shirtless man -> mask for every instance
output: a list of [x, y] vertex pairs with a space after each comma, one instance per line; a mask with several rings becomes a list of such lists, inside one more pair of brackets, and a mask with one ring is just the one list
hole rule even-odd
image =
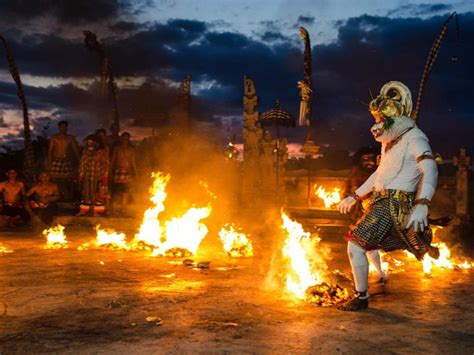
[[111, 165], [112, 171], [113, 192], [115, 196], [118, 196], [120, 200], [120, 211], [122, 211], [127, 205], [129, 201], [129, 190], [134, 178], [137, 173], [135, 157], [135, 149], [130, 144], [130, 134], [127, 132], [123, 132], [120, 137], [120, 144], [115, 148], [113, 152]]
[[23, 203], [23, 197], [25, 196], [24, 185], [22, 182], [17, 181], [17, 172], [13, 169], [9, 169], [6, 174], [8, 179], [7, 181], [0, 182], [0, 192], [3, 198], [2, 208], [2, 214], [8, 217], [8, 223], [10, 227], [29, 221], [29, 215]]
[[56, 211], [56, 202], [59, 198], [59, 190], [57, 185], [50, 182], [50, 175], [46, 172], [42, 172], [39, 177], [39, 183], [34, 186], [27, 192], [26, 196], [30, 197], [34, 196], [34, 199], [30, 201], [30, 206], [32, 210], [39, 218], [42, 222], [48, 226], [51, 225], [52, 220]]
[[49, 143], [48, 150], [48, 164], [51, 178], [55, 180], [58, 184], [62, 195], [67, 199], [72, 198], [72, 189], [71, 182], [74, 177], [74, 173], [69, 154], [71, 150], [75, 158], [78, 162], [80, 158], [79, 151], [75, 138], [67, 133], [68, 125], [67, 121], [60, 121], [58, 124], [59, 133], [52, 136]]

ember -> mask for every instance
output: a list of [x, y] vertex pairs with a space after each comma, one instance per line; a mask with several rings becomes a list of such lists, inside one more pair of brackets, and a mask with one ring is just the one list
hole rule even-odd
[[226, 224], [218, 233], [221, 240], [224, 248], [227, 253], [232, 257], [247, 257], [253, 255], [253, 247], [251, 242], [245, 234], [235, 230], [233, 225]]
[[43, 231], [43, 235], [45, 235], [47, 239], [47, 241], [45, 245], [44, 244], [44, 249], [56, 249], [67, 248], [68, 246], [67, 245], [68, 241], [66, 240], [66, 236], [64, 232], [65, 227], [61, 225], [57, 225], [56, 227], [52, 227]]
[[168, 251], [184, 249], [188, 251], [192, 254], [195, 254], [201, 242], [208, 232], [207, 226], [200, 221], [208, 217], [212, 210], [210, 206], [200, 208], [191, 208], [181, 217], [176, 217], [165, 223], [166, 234], [165, 241], [158, 244], [153, 251], [152, 256], [167, 255]]
[[337, 285], [333, 285], [329, 284], [328, 269], [323, 253], [317, 248], [320, 241], [318, 234], [312, 235], [304, 230], [301, 224], [290, 219], [286, 214], [282, 212], [283, 228], [287, 232], [287, 237], [282, 251], [284, 256], [288, 261], [290, 265], [286, 278], [286, 287], [296, 298], [309, 301], [324, 307], [331, 306], [348, 298], [348, 291]]
[[166, 189], [170, 176], [157, 171], [156, 173], [152, 173], [152, 178], [154, 178], [153, 184], [149, 191], [151, 195], [150, 200], [154, 205], [145, 211], [142, 224], [139, 231], [135, 236], [134, 240], [131, 243], [133, 249], [153, 249], [150, 247], [155, 247], [161, 244], [161, 240], [163, 233], [163, 229], [158, 218], [159, 214], [165, 210], [164, 203], [167, 196]]
[[319, 285], [309, 287], [306, 291], [306, 299], [310, 302], [318, 306], [323, 307], [329, 307], [334, 306], [345, 300], [349, 299], [349, 294], [347, 290], [338, 285], [332, 286], [324, 282]]
[[338, 204], [341, 200], [341, 189], [336, 187], [329, 191], [326, 191], [325, 187], [319, 186], [318, 188], [316, 183], [314, 186], [316, 196], [317, 196], [324, 201], [325, 208], [332, 208]]

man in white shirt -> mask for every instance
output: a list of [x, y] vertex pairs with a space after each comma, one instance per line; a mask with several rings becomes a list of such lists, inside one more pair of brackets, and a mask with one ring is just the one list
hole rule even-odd
[[432, 236], [428, 223], [428, 207], [435, 191], [438, 171], [427, 137], [417, 126], [410, 116], [412, 109], [411, 93], [405, 85], [399, 82], [391, 81], [383, 86], [379, 95], [370, 104], [369, 109], [376, 122], [371, 131], [376, 141], [382, 142], [382, 154], [380, 164], [375, 172], [353, 194], [342, 201], [339, 206], [340, 212], [346, 214], [353, 208], [357, 201], [372, 193], [370, 206], [359, 221], [345, 236], [348, 243], [348, 253], [353, 273], [356, 293], [354, 298], [342, 305], [338, 309], [348, 311], [357, 311], [368, 307], [368, 270], [367, 251], [381, 249], [388, 252], [399, 249], [405, 249], [413, 253], [420, 261], [427, 252], [435, 258], [439, 256], [438, 250], [430, 245]]

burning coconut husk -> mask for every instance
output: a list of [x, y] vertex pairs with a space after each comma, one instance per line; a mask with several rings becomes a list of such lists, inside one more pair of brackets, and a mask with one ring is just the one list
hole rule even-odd
[[[192, 255], [195, 255], [198, 248], [201, 242], [208, 233], [208, 227], [200, 221], [208, 217], [213, 209], [209, 206], [201, 208], [191, 207], [182, 217], [176, 217], [165, 223], [165, 236], [164, 240], [159, 242], [153, 250], [152, 256], [167, 256], [180, 257]], [[190, 254], [186, 255], [188, 251]]]
[[249, 239], [247, 235], [241, 232], [236, 231], [234, 226], [231, 224], [226, 224], [218, 233], [221, 241], [225, 250], [229, 256], [234, 257], [248, 257], [253, 256], [253, 248], [252, 243]]
[[316, 305], [324, 307], [328, 307], [333, 306], [349, 298], [349, 294], [347, 290], [333, 282], [324, 256], [319, 246], [320, 240], [319, 236], [305, 231], [300, 223], [292, 220], [282, 211], [281, 215], [283, 223], [281, 227], [286, 233], [286, 239], [282, 251], [284, 257], [288, 263], [288, 267], [286, 273], [286, 288], [290, 294], [298, 299], [312, 302]]
[[64, 232], [65, 227], [61, 225], [57, 225], [57, 226], [46, 229], [43, 231], [43, 235], [46, 236], [47, 240], [45, 246], [44, 244], [44, 249], [55, 249], [68, 248], [68, 241], [66, 240], [66, 236]]
[[126, 241], [126, 237], [124, 233], [118, 233], [111, 229], [101, 229], [99, 224], [96, 227], [96, 240], [88, 243], [83, 244], [76, 249], [81, 250], [87, 250], [91, 248], [99, 249], [114, 250], [130, 250], [130, 246], [128, 246]]

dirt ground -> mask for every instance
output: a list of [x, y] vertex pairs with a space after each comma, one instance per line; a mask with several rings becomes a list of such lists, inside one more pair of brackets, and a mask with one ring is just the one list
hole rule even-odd
[[[372, 296], [369, 309], [358, 313], [342, 312], [332, 308], [321, 308], [287, 299], [282, 291], [267, 292], [262, 285], [268, 268], [267, 258], [258, 255], [248, 259], [231, 259], [209, 247], [198, 260], [211, 260], [210, 270], [195, 270], [166, 258], [151, 258], [141, 252], [97, 251], [77, 251], [76, 247], [91, 238], [82, 228], [67, 233], [72, 246], [65, 250], [42, 250], [44, 239], [40, 234], [29, 231], [18, 233], [0, 233], [0, 241], [15, 252], [0, 255], [0, 353], [167, 353], [426, 353], [473, 354], [474, 347], [474, 271], [435, 271], [430, 278], [425, 277], [418, 262], [408, 260], [400, 252], [394, 255], [406, 264], [391, 276], [383, 295]], [[349, 274], [344, 242], [338, 233], [326, 233], [322, 230], [323, 244], [331, 246], [333, 259], [329, 266]]]

